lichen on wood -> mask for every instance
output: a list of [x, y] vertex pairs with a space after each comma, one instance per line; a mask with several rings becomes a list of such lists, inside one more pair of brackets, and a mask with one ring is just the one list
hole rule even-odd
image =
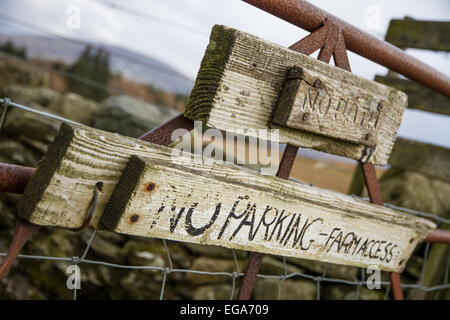
[[214, 28], [211, 34], [209, 43], [206, 49], [204, 57], [201, 63], [200, 69], [196, 79], [195, 84], [187, 103], [186, 110], [184, 115], [189, 118], [195, 117], [198, 121], [207, 121], [217, 91], [221, 90], [219, 85], [221, 76], [227, 63], [234, 39], [234, 33], [230, 30], [222, 30]]

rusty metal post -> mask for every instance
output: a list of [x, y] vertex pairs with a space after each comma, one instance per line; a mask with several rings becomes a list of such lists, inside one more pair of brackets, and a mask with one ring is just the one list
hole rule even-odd
[[[247, 266], [242, 282], [238, 295], [238, 300], [250, 300], [256, 280], [257, 276], [264, 254], [261, 253], [251, 252], [249, 258]], [[292, 168], [295, 161], [298, 150], [298, 147], [287, 144], [280, 163], [276, 176], [284, 179], [288, 179]]]
[[[371, 163], [360, 163], [364, 178], [365, 182], [369, 195], [370, 201], [375, 204], [379, 205], [383, 205], [382, 193], [380, 188], [376, 174], [375, 166]], [[344, 35], [342, 31], [338, 32], [338, 39], [335, 45], [334, 52], [334, 57], [336, 65], [346, 70], [351, 71], [346, 50], [346, 44], [344, 41]], [[390, 275], [391, 283], [393, 294], [395, 300], [403, 300], [403, 291], [402, 293], [400, 274], [393, 272]], [[338, 24], [335, 28], [341, 28]]]
[[393, 271], [390, 275], [391, 284], [392, 288], [393, 296], [394, 300], [404, 300], [403, 293], [401, 286], [401, 280], [400, 273], [394, 272]]
[[[339, 27], [326, 20], [323, 25], [309, 35], [305, 37], [288, 48], [309, 55], [321, 48], [318, 59], [327, 63], [331, 60], [331, 56], [339, 54], [337, 61], [348, 61], [342, 65], [349, 66], [346, 50], [336, 52], [335, 48], [341, 37], [341, 31]], [[251, 297], [263, 256], [263, 254], [259, 253], [251, 252], [249, 258], [247, 266], [238, 295], [238, 300], [249, 300]], [[298, 147], [287, 144], [280, 163], [276, 176], [284, 179], [288, 179], [298, 151]]]
[[383, 205], [382, 193], [381, 192], [376, 174], [375, 166], [373, 164], [369, 163], [360, 163], [361, 167], [365, 181], [369, 196], [371, 202], [375, 204], [382, 205]]
[[35, 171], [34, 168], [19, 166], [18, 165], [4, 164], [0, 163], [0, 192], [21, 194], [23, 193], [28, 182], [31, 178]]
[[139, 137], [140, 140], [142, 140], [153, 143], [166, 146], [172, 142], [171, 138], [172, 136], [172, 132], [177, 129], [185, 129], [191, 131], [194, 127], [194, 122], [180, 114], [163, 124], [159, 126]]
[[11, 242], [9, 250], [5, 258], [2, 262], [0, 266], [0, 280], [6, 274], [11, 266], [14, 262], [16, 258], [20, 251], [31, 236], [39, 230], [40, 226], [32, 224], [20, 218], [14, 233], [12, 242]]
[[[368, 163], [362, 163], [361, 161], [360, 165], [363, 173], [364, 179], [369, 195], [370, 200], [373, 204], [383, 205], [382, 193], [376, 175], [375, 165]], [[350, 66], [346, 50], [346, 44], [343, 31], [340, 25], [336, 24], [330, 24], [328, 21], [329, 25], [333, 25], [336, 29], [340, 29], [337, 35], [338, 38], [335, 44], [333, 56], [337, 66], [351, 72]], [[400, 273], [392, 273], [390, 275], [393, 294], [395, 300], [403, 300], [403, 294], [401, 286]]]

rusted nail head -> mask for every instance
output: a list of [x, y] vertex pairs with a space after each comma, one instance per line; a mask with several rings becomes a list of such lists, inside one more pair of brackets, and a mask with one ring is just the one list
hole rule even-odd
[[137, 222], [139, 220], [139, 216], [136, 214], [132, 215], [130, 218], [130, 222], [133, 223]]
[[303, 122], [304, 121], [307, 121], [309, 118], [309, 113], [304, 113], [302, 117]]
[[151, 191], [155, 189], [155, 187], [156, 187], [154, 183], [149, 183], [147, 186], [147, 191]]

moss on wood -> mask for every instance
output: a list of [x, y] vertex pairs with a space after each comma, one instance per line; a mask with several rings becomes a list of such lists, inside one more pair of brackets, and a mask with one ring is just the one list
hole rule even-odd
[[226, 64], [230, 56], [231, 49], [232, 49], [235, 37], [233, 29], [229, 29], [223, 26], [217, 25], [212, 30], [209, 44], [204, 54], [194, 87], [188, 100], [184, 114], [187, 118], [204, 122], [208, 120], [209, 116], [216, 94], [219, 89], [220, 80]]
[[26, 201], [21, 201], [18, 206], [18, 214], [25, 219], [29, 219], [35, 209], [43, 194], [49, 185], [52, 178], [57, 169], [60, 165], [65, 154], [74, 136], [74, 128], [64, 123], [62, 123], [60, 131], [53, 144], [51, 144], [39, 165], [38, 168], [28, 184], [24, 192], [23, 198], [28, 200]]

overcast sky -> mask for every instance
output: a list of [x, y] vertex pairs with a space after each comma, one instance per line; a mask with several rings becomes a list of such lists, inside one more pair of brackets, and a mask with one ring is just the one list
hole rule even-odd
[[[308, 33], [277, 18], [239, 0], [91, 0], [0, 0], [0, 12], [37, 24], [59, 34], [94, 41], [105, 42], [152, 56], [174, 67], [194, 80], [209, 37], [209, 32], [214, 24], [222, 24], [245, 31], [284, 46], [290, 46]], [[450, 0], [339, 0], [311, 0], [310, 2], [383, 40], [390, 19], [408, 16], [418, 19], [439, 20], [450, 20]], [[408, 110], [399, 133], [402, 136], [450, 147], [450, 122], [448, 117], [437, 116], [422, 112]], [[418, 50], [407, 50], [411, 54], [450, 76], [450, 56], [446, 53], [437, 53]], [[353, 72], [372, 80], [375, 74], [386, 74], [386, 69], [350, 52], [349, 57]], [[0, 20], [0, 31], [27, 33], [31, 31]], [[149, 16], [144, 17], [111, 8], [107, 3], [113, 3]], [[80, 12], [80, 28], [73, 24], [73, 19], [76, 9]]]

